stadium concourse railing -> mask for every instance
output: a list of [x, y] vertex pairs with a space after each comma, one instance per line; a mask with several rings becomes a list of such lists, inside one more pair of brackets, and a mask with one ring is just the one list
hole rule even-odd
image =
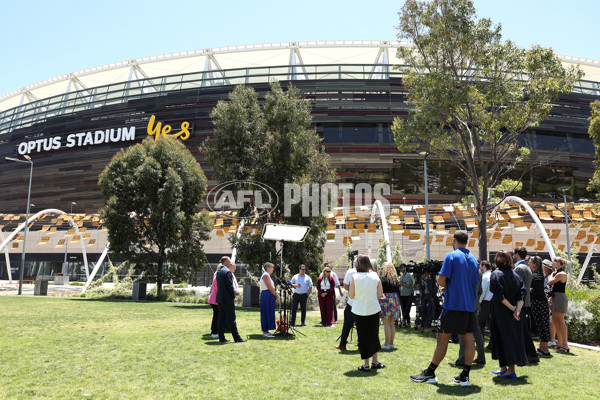
[[[300, 81], [333, 79], [338, 80], [352, 79], [359, 80], [383, 80], [402, 77], [402, 72], [390, 64], [322, 64], [318, 65], [289, 65], [203, 71], [191, 73], [170, 75], [132, 80], [74, 91], [38, 100], [0, 112], [0, 135], [13, 130], [33, 125], [55, 116], [66, 115], [114, 104], [120, 104], [132, 100], [165, 95], [171, 93], [204, 88], [243, 84], [263, 83], [278, 80]], [[573, 92], [600, 96], [600, 83], [581, 80], [575, 86]]]
[[330, 65], [293, 65], [216, 70], [198, 72], [132, 80], [75, 91], [35, 101], [4, 111], [0, 113], [0, 134], [41, 122], [50, 117], [67, 115], [108, 105], [124, 103], [132, 100], [164, 95], [175, 92], [214, 87], [243, 84], [265, 83], [277, 80], [303, 81], [307, 80], [346, 79], [389, 79], [389, 77], [401, 77], [402, 73], [393, 70], [393, 65], [379, 64], [353, 64], [345, 65], [334, 64]]

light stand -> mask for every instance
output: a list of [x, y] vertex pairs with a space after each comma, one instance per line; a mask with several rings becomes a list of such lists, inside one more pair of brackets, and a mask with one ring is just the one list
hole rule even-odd
[[[279, 248], [280, 256], [280, 282], [283, 282], [283, 242], [287, 241], [294, 242], [303, 242], [310, 228], [305, 226], [299, 226], [279, 224], [266, 224], [263, 233], [263, 240], [272, 240], [277, 241], [276, 248]], [[290, 328], [288, 317], [288, 297], [291, 304], [291, 289], [282, 283], [280, 283], [280, 295], [279, 326], [277, 334], [287, 337], [294, 336], [296, 332], [301, 333], [295, 327], [291, 327], [292, 333], [289, 332]]]
[[[63, 268], [62, 273], [68, 273], [67, 262], [67, 257], [69, 240], [67, 239], [65, 243], [65, 252], [64, 257]], [[72, 215], [73, 205], [74, 205], [78, 204], [75, 202], [71, 202], [70, 209], [71, 218], [69, 221], [69, 226], [73, 227], [72, 220]]]
[[30, 200], [32, 179], [33, 163], [29, 155], [24, 155], [25, 160], [26, 161], [10, 157], [4, 157], [8, 161], [12, 161], [30, 164], [29, 187], [28, 192], [26, 213], [24, 231], [24, 236], [22, 254], [22, 259], [19, 277], [18, 295], [22, 295], [22, 287], [24, 274], [25, 252], [27, 241], [28, 223], [30, 207]]
[[424, 156], [424, 173], [425, 195], [425, 201], [426, 223], [426, 260], [429, 261], [431, 260], [430, 255], [430, 241], [429, 218], [429, 210], [428, 191], [428, 187], [427, 164], [427, 158], [430, 153], [424, 152], [420, 152], [419, 154]]
[[568, 215], [566, 195], [566, 191], [571, 188], [567, 186], [565, 187], [560, 187], [557, 189], [563, 192], [564, 205], [565, 223], [567, 246], [568, 261], [570, 282], [570, 288], [572, 289], [573, 282], [572, 281], [572, 271], [571, 254], [569, 234], [569, 219]]

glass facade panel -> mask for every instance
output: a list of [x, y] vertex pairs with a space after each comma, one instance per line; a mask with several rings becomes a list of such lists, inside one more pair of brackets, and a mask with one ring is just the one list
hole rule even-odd
[[584, 153], [593, 154], [595, 153], [595, 149], [593, 143], [593, 141], [589, 138], [584, 138], [572, 136], [571, 135], [572, 151], [576, 152], [580, 152]]
[[569, 147], [566, 136], [552, 135], [540, 134], [536, 134], [536, 148], [541, 150], [564, 151], [568, 151]]

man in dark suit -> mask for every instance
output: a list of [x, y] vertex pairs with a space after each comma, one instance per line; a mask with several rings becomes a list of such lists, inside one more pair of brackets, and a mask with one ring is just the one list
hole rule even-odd
[[233, 274], [236, 268], [235, 264], [231, 261], [229, 257], [223, 256], [220, 261], [222, 266], [217, 273], [217, 285], [218, 289], [216, 298], [216, 302], [219, 304], [218, 329], [219, 342], [229, 342], [224, 335], [226, 329], [229, 329], [235, 342], [246, 342], [238, 333], [236, 321], [234, 299], [240, 293], [234, 288], [233, 279]]

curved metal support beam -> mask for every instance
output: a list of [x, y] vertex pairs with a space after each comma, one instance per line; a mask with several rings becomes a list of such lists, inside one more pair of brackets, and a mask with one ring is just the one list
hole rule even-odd
[[109, 245], [108, 242], [105, 248], [93, 269], [92, 273], [88, 277], [84, 286], [81, 292], [82, 293], [84, 293], [87, 289], [98, 271], [108, 253], [109, 249]]
[[[7, 272], [9, 279], [9, 283], [12, 284], [12, 276], [10, 260], [8, 249], [5, 246], [4, 249], [5, 257]], [[5, 238], [4, 233], [0, 228], [0, 237], [4, 242]]]
[[[4, 239], [0, 245], [0, 250], [5, 249], [7, 244], [21, 231], [32, 222], [36, 220], [40, 216], [48, 214], [59, 214], [57, 215], [67, 214], [66, 212], [56, 209], [46, 209], [40, 211], [32, 216], [26, 221], [19, 225], [8, 237]], [[88, 269], [87, 255], [83, 241], [84, 240], [80, 240], [86, 275], [89, 281], [89, 273]], [[79, 228], [75, 225], [71, 225], [76, 231], [79, 236]], [[22, 246], [26, 246], [25, 241]]]
[[590, 261], [592, 256], [597, 250], [594, 246], [590, 246], [588, 253], [584, 262], [582, 266], [579, 274], [576, 281], [577, 284], [580, 284], [583, 277]]
[[[83, 259], [84, 263], [84, 268], [86, 275], [86, 280], [89, 280], [89, 270], [88, 266], [87, 253], [85, 249], [85, 245], [83, 240], [84, 239], [80, 237], [80, 241], [82, 252]], [[76, 231], [76, 235], [80, 235], [79, 229], [77, 225], [71, 224]]]
[[391, 246], [390, 248], [389, 230], [384, 208], [380, 200], [376, 200], [373, 205], [370, 221], [372, 224], [375, 220], [376, 216], [376, 211], [379, 211], [379, 213], [384, 240], [386, 241], [386, 261], [392, 263]]
[[[38, 212], [29, 218], [29, 220], [24, 222], [17, 227], [0, 245], [0, 251], [26, 226], [31, 222], [36, 220], [39, 216], [52, 213], [61, 215], [62, 214], [66, 214], [65, 212], [57, 209], [47, 209]], [[26, 245], [24, 242], [24, 246]]]
[[501, 201], [491, 213], [495, 212], [500, 205], [505, 202], [513, 201], [518, 203], [523, 206], [532, 218], [537, 226], [540, 230], [543, 238], [548, 248], [551, 259], [554, 259], [555, 255], [552, 243], [549, 238], [542, 223], [537, 216], [532, 208], [522, 199], [516, 196], [508, 196]]

